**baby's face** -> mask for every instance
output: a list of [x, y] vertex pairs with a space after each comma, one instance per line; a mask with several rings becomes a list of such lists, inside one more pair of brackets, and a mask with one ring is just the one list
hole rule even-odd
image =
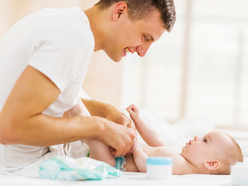
[[226, 134], [221, 132], [214, 131], [209, 133], [202, 137], [200, 137], [196, 136], [193, 140], [190, 140], [182, 149], [182, 153], [180, 154], [192, 164], [196, 166], [200, 166], [205, 162], [211, 160], [219, 160], [224, 158], [222, 157], [226, 154], [231, 147], [232, 149], [233, 142], [231, 138], [227, 135]]

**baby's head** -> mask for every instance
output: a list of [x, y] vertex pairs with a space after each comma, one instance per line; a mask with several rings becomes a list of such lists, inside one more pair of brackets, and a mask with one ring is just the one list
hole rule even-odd
[[230, 136], [222, 132], [214, 131], [209, 133], [202, 137], [197, 137], [197, 136], [183, 147], [181, 155], [202, 173], [209, 174], [230, 174], [230, 169], [231, 165], [233, 165], [237, 162], [243, 162], [243, 156], [240, 148], [236, 141]]

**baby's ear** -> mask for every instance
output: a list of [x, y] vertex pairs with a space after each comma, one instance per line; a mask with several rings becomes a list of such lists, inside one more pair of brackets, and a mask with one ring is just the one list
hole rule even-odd
[[220, 162], [217, 160], [209, 160], [211, 161], [204, 162], [204, 167], [208, 169], [209, 170], [217, 170], [220, 166]]

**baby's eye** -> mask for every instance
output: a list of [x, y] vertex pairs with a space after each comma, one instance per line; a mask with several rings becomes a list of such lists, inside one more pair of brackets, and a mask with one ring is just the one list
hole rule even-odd
[[206, 138], [203, 138], [203, 140], [206, 144], [207, 142]]

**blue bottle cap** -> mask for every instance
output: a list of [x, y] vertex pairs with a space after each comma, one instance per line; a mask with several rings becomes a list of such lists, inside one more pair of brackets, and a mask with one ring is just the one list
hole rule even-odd
[[147, 157], [146, 164], [153, 165], [172, 165], [172, 158], [164, 157], [149, 157], [148, 159]]

